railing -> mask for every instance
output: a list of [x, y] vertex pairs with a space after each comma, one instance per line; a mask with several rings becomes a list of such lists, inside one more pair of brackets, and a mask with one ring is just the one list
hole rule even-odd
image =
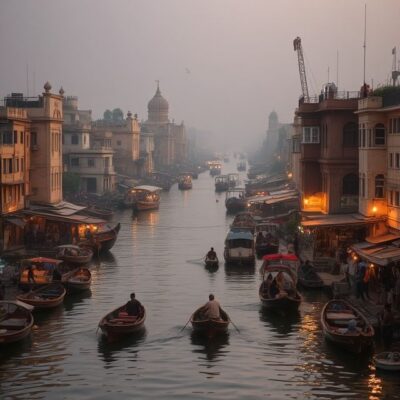
[[6, 174], [1, 174], [1, 183], [6, 184], [12, 184], [23, 183], [24, 181], [24, 176], [22, 172], [18, 172], [14, 173]]
[[301, 96], [299, 99], [299, 105], [304, 104], [312, 104], [319, 103], [325, 100], [340, 100], [359, 99], [362, 97], [360, 92], [358, 91], [339, 91], [335, 92], [331, 92], [321, 93], [320, 95], [310, 96], [309, 97], [306, 102], [305, 97]]

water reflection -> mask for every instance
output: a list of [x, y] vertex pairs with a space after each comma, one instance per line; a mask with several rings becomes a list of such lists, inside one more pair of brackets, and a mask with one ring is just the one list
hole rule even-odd
[[222, 333], [210, 338], [197, 332], [191, 332], [191, 344], [196, 347], [191, 351], [198, 355], [201, 361], [199, 365], [204, 366], [202, 361], [205, 360], [208, 362], [206, 365], [207, 368], [212, 368], [213, 364], [222, 360], [229, 352], [226, 348], [229, 344], [229, 333]]
[[283, 313], [267, 310], [263, 307], [260, 307], [259, 316], [261, 321], [265, 323], [265, 326], [271, 328], [272, 331], [277, 333], [280, 335], [287, 335], [299, 329], [299, 325], [301, 318], [299, 311], [295, 311], [288, 313]]
[[111, 368], [115, 362], [119, 360], [122, 356], [125, 358], [129, 358], [130, 361], [136, 361], [136, 358], [139, 351], [139, 347], [144, 341], [147, 335], [146, 329], [142, 329], [142, 330], [116, 341], [110, 342], [105, 335], [101, 335], [98, 342], [98, 349], [99, 357], [105, 364], [104, 368]]
[[256, 270], [255, 266], [247, 265], [236, 265], [225, 263], [225, 274], [228, 281], [230, 279], [228, 278], [241, 277], [245, 277], [254, 276], [255, 274], [255, 270]]
[[68, 293], [64, 300], [64, 307], [65, 311], [70, 311], [77, 305], [84, 302], [84, 300], [89, 299], [92, 297], [92, 293], [91, 289], [80, 292], [78, 292]]

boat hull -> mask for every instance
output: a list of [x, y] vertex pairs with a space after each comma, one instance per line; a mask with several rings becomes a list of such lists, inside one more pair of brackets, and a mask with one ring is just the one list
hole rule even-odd
[[[17, 342], [22, 340], [30, 335], [34, 323], [34, 319], [30, 311], [27, 310], [20, 306], [16, 306], [19, 313], [26, 318], [25, 326], [20, 329], [14, 329], [16, 327], [10, 327], [13, 329], [8, 329], [6, 325], [8, 321], [2, 321], [3, 326], [0, 325], [0, 345], [9, 344]], [[9, 303], [6, 301], [2, 303], [4, 304]], [[1, 301], [0, 305], [1, 306]]]
[[378, 354], [374, 357], [374, 361], [376, 368], [386, 371], [399, 372], [400, 370], [400, 353], [392, 352], [383, 352]]
[[274, 310], [285, 311], [289, 312], [292, 311], [297, 311], [299, 307], [301, 302], [301, 298], [296, 298], [286, 297], [273, 299], [269, 299], [264, 297], [260, 294], [260, 300], [262, 305], [265, 309]]
[[84, 269], [82, 270], [75, 270], [68, 279], [67, 278], [66, 284], [68, 291], [73, 292], [79, 292], [89, 290], [91, 285], [91, 274], [89, 270], [88, 269]]
[[155, 202], [151, 202], [137, 201], [139, 202], [135, 202], [132, 207], [134, 211], [143, 211], [158, 210], [159, 208], [159, 201]]
[[[363, 314], [350, 305], [349, 303], [343, 300], [333, 300], [326, 303], [321, 313], [321, 323], [324, 335], [327, 340], [339, 346], [344, 349], [354, 353], [360, 353], [365, 349], [370, 348], [373, 344], [374, 329]], [[362, 322], [364, 325], [362, 329], [355, 328], [357, 329], [350, 333], [346, 327], [346, 321], [350, 321], [350, 319], [358, 320]], [[332, 308], [334, 303], [343, 305], [343, 311], [339, 314], [334, 314], [339, 311]], [[341, 324], [339, 326], [337, 321], [341, 321], [343, 314], [348, 314], [350, 316]], [[333, 315], [332, 320], [337, 322], [328, 322], [328, 318], [327, 314], [330, 312]]]
[[65, 289], [61, 284], [55, 284], [54, 290], [58, 293], [51, 297], [49, 296], [48, 291], [54, 288], [46, 286], [31, 292], [17, 296], [17, 300], [18, 300], [33, 306], [37, 309], [47, 309], [54, 308], [62, 304], [67, 291]]
[[220, 308], [221, 319], [218, 320], [214, 319], [204, 319], [199, 317], [199, 312], [204, 308], [201, 307], [195, 311], [192, 315], [190, 321], [192, 325], [194, 332], [211, 337], [216, 335], [225, 333], [227, 332], [230, 321], [228, 314]]

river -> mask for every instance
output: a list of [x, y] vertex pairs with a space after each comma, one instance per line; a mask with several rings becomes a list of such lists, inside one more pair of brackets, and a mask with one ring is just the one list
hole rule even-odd
[[[358, 357], [342, 352], [324, 341], [319, 321], [320, 311], [327, 297], [324, 293], [305, 293], [299, 314], [287, 318], [262, 312], [258, 297], [260, 278], [257, 268], [228, 268], [221, 263], [217, 272], [207, 272], [200, 260], [212, 245], [222, 260], [224, 239], [232, 217], [225, 214], [224, 195], [215, 194], [213, 180], [206, 171], [193, 181], [193, 190], [179, 191], [176, 184], [169, 193], [163, 193], [159, 211], [144, 213], [134, 218], [129, 210], [118, 212], [115, 217], [122, 225], [118, 240], [111, 252], [93, 266], [93, 281], [90, 293], [66, 298], [64, 305], [52, 311], [35, 314], [35, 328], [30, 338], [21, 343], [0, 349], [0, 398], [5, 399], [199, 399], [363, 399], [400, 398], [398, 376], [376, 373], [369, 357]], [[110, 310], [127, 301], [132, 290], [147, 309], [146, 331], [142, 336], [116, 344], [107, 344], [96, 331], [99, 320]], [[207, 301], [209, 293], [213, 293], [228, 313], [240, 332], [231, 325], [229, 335], [207, 341], [193, 336], [190, 325], [181, 331], [194, 309]], [[235, 172], [235, 162], [223, 166], [223, 172]]]

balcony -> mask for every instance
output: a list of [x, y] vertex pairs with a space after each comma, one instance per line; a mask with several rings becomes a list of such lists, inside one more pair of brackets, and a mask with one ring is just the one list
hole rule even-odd
[[358, 103], [358, 110], [375, 109], [383, 108], [382, 107], [382, 97], [372, 96], [371, 97], [367, 97], [359, 100]]
[[21, 108], [13, 107], [5, 107], [1, 109], [0, 110], [0, 117], [6, 118], [9, 119], [26, 119], [28, 118], [26, 110]]
[[19, 184], [24, 183], [24, 173], [22, 172], [17, 172], [15, 173], [5, 174], [1, 174], [1, 183], [4, 184]]

